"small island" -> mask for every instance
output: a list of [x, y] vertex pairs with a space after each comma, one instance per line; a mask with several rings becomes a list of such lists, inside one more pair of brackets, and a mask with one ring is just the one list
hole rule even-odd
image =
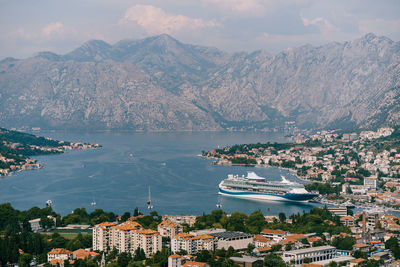
[[100, 147], [100, 144], [91, 144], [79, 142], [75, 142], [61, 141], [46, 137], [39, 137], [31, 134], [0, 128], [0, 176], [5, 176], [21, 170], [27, 170], [38, 169], [42, 167], [35, 159], [29, 158], [32, 156], [64, 153], [65, 150], [78, 149], [91, 149]]

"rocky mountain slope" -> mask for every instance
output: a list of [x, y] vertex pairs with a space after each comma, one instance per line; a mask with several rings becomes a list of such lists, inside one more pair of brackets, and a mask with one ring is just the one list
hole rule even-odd
[[24, 125], [46, 128], [68, 128], [97, 129], [114, 128], [155, 131], [162, 130], [183, 130], [264, 129], [283, 125], [287, 121], [295, 121], [299, 127], [345, 128], [350, 127], [373, 127], [400, 123], [400, 44], [384, 37], [369, 34], [359, 39], [342, 43], [332, 43], [318, 47], [306, 46], [286, 50], [274, 56], [262, 51], [229, 54], [213, 48], [184, 44], [167, 35], [162, 35], [139, 40], [125, 40], [112, 45], [96, 40], [90, 41], [68, 54], [60, 55], [44, 51], [34, 57], [20, 60], [9, 58], [0, 61], [0, 124], [6, 127], [12, 127]]

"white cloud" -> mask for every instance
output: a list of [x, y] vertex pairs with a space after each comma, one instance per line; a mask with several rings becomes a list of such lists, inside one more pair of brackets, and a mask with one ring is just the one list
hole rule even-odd
[[323, 35], [331, 32], [335, 32], [339, 31], [339, 29], [328, 21], [328, 20], [322, 17], [318, 17], [314, 19], [308, 19], [302, 16], [301, 15], [301, 19], [304, 26], [308, 26], [313, 25], [317, 27]]
[[50, 37], [56, 35], [62, 35], [65, 31], [65, 26], [60, 22], [53, 22], [49, 24], [42, 28], [42, 35], [45, 37]]
[[212, 5], [218, 7], [220, 10], [225, 11], [232, 12], [236, 14], [243, 15], [253, 15], [260, 16], [264, 14], [265, 12], [265, 7], [266, 1], [254, 0], [202, 0], [203, 4], [206, 5]]
[[167, 13], [160, 8], [149, 5], [134, 5], [128, 9], [125, 13], [124, 17], [118, 22], [121, 24], [128, 24], [133, 22], [140, 26], [149, 34], [159, 34], [164, 33], [171, 34], [183, 32], [188, 32], [199, 29], [206, 28], [214, 27], [218, 27], [221, 25], [214, 21], [205, 21], [201, 19], [196, 18], [192, 18], [182, 15], [175, 15]]

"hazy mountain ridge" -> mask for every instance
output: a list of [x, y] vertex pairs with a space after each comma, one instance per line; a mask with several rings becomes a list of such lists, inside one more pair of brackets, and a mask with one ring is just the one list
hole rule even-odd
[[346, 126], [369, 127], [398, 124], [400, 116], [399, 104], [400, 90], [400, 43], [386, 38], [369, 34], [359, 39], [343, 43], [332, 43], [318, 47], [308, 45], [297, 48], [284, 50], [276, 55], [271, 55], [263, 51], [229, 54], [213, 48], [184, 44], [167, 35], [162, 35], [134, 41], [125, 40], [112, 45], [95, 39], [64, 55], [59, 55], [49, 52], [42, 52], [32, 58], [20, 60], [8, 59], [0, 61], [0, 123], [5, 126], [27, 125], [55, 128], [126, 128], [138, 130], [209, 130], [265, 128], [281, 125], [286, 121], [296, 121], [298, 125], [305, 127], [341, 127]]

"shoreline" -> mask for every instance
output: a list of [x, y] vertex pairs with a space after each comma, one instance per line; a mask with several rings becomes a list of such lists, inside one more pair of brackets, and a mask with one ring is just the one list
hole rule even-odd
[[293, 169], [285, 167], [275, 166], [270, 165], [266, 164], [244, 164], [228, 162], [220, 162], [219, 158], [204, 156], [200, 154], [198, 156], [209, 160], [213, 160], [215, 161], [211, 163], [214, 165], [229, 166], [242, 166], [246, 167], [263, 168], [274, 168], [282, 170], [286, 170], [290, 172], [291, 175], [295, 177], [295, 178], [304, 182], [311, 182], [309, 183], [316, 182], [320, 182], [318, 181], [314, 181], [306, 179], [297, 175], [297, 172]]

